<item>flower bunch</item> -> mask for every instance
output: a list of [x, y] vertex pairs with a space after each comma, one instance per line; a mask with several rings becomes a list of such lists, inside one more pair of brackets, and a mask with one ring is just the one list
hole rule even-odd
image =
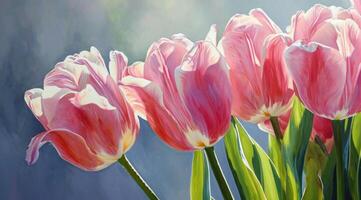
[[[161, 38], [150, 46], [144, 61], [129, 65], [127, 57], [120, 51], [111, 51], [108, 68], [98, 50], [94, 48], [67, 57], [45, 76], [43, 89], [32, 89], [25, 92], [25, 101], [45, 130], [30, 141], [25, 160], [32, 165], [38, 160], [40, 147], [49, 141], [54, 147], [62, 159], [84, 170], [98, 171], [118, 161], [126, 169], [150, 199], [158, 199], [157, 195], [135, 170], [125, 155], [135, 142], [140, 128], [138, 117], [147, 121], [155, 134], [172, 149], [194, 153], [190, 186], [190, 199], [211, 199], [208, 164], [210, 165], [224, 198], [228, 200], [235, 198], [224, 176], [214, 148], [215, 144], [223, 139], [228, 161], [241, 199], [361, 199], [361, 133], [361, 71], [361, 1], [354, 0], [350, 9], [316, 4], [307, 11], [299, 11], [292, 17], [290, 26], [284, 32], [260, 9], [253, 9], [247, 14], [235, 14], [228, 22], [222, 35], [218, 41], [216, 26], [212, 25], [204, 40], [193, 42], [182, 34], [176, 34], [168, 38]], [[243, 127], [239, 119], [257, 124], [261, 130], [269, 133], [269, 152], [265, 152]]]

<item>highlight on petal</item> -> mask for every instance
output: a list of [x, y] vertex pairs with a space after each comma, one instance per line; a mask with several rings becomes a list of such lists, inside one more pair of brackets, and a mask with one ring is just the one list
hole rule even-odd
[[354, 8], [361, 14], [361, 1], [359, 0], [351, 0], [351, 3]]
[[229, 125], [231, 101], [230, 83], [229, 82], [227, 66], [223, 57], [214, 45], [208, 42], [198, 42], [195, 46], [184, 58], [183, 62], [176, 72], [176, 82], [179, 94], [186, 106], [199, 130], [209, 138], [211, 143], [218, 141], [219, 138], [224, 135], [227, 130]]
[[[287, 35], [277, 34], [268, 36], [265, 42], [264, 48], [262, 69], [262, 86], [265, 103], [265, 107], [271, 107], [277, 103], [283, 106], [287, 106], [291, 100], [293, 95], [292, 79], [290, 77], [284, 58], [284, 52], [287, 47], [291, 44], [291, 40]], [[275, 115], [276, 113], [268, 113], [272, 116], [278, 116], [284, 113], [277, 113], [279, 115]]]
[[[184, 135], [189, 130], [194, 128], [191, 123], [187, 121], [181, 121], [185, 118], [179, 109], [179, 113], [173, 113], [168, 109], [163, 100], [164, 96], [163, 92], [160, 87], [160, 86], [155, 83], [145, 79], [128, 76], [122, 79], [124, 85], [128, 86], [137, 91], [137, 93], [142, 100], [146, 111], [146, 117], [149, 124], [155, 133], [169, 146], [178, 150], [188, 151], [194, 149]], [[192, 120], [188, 118], [189, 121]]]
[[24, 98], [26, 103], [31, 110], [34, 114], [35, 116], [39, 118], [40, 117], [43, 115], [42, 100], [42, 96], [43, 90], [38, 88], [34, 88], [36, 89], [32, 89], [25, 92]]
[[211, 25], [210, 29], [206, 36], [205, 41], [211, 42], [213, 45], [217, 46], [217, 29], [215, 24]]
[[71, 99], [70, 100], [75, 106], [80, 107], [90, 104], [93, 104], [97, 106], [102, 109], [107, 110], [115, 110], [116, 108], [110, 104], [108, 100], [103, 96], [99, 95], [92, 86], [88, 84], [83, 90], [78, 93]]
[[85, 85], [89, 80], [90, 73], [86, 66], [73, 63], [69, 62], [61, 62], [57, 64], [56, 65], [53, 70], [48, 73], [45, 77], [44, 82], [44, 86], [55, 86], [59, 88], [67, 88], [71, 90], [78, 91], [82, 90], [85, 86]]
[[292, 21], [290, 29], [290, 34], [292, 38], [296, 41], [297, 40], [304, 40], [308, 42], [310, 41], [313, 35], [322, 23], [329, 19], [333, 17], [333, 12], [331, 8], [320, 4], [316, 4], [306, 12], [302, 11], [297, 12], [292, 18], [291, 22]]
[[95, 154], [87, 145], [82, 137], [78, 135], [67, 130], [51, 130], [39, 134], [32, 139], [28, 147], [26, 157], [26, 161], [30, 164], [34, 164], [37, 160], [39, 156], [39, 150], [44, 143], [50, 142], [54, 147], [57, 151], [61, 158], [78, 167], [84, 170], [91, 171], [95, 171], [100, 170], [104, 168], [117, 160], [118, 159], [104, 161]]
[[321, 116], [331, 119], [335, 117], [337, 112], [343, 110], [343, 103], [341, 98], [346, 81], [346, 64], [344, 60], [337, 50], [328, 47], [318, 43], [303, 44], [302, 42], [296, 42], [287, 49], [285, 55], [286, 62], [291, 75], [297, 88], [298, 95], [306, 107], [313, 112]]
[[109, 69], [111, 77], [117, 82], [119, 82], [123, 76], [124, 71], [127, 67], [128, 63], [128, 59], [125, 55], [124, 53], [117, 51], [111, 51], [110, 54]]

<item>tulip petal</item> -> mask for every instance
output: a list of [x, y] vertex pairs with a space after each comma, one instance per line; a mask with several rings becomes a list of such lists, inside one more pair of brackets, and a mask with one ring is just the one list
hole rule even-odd
[[201, 133], [205, 134], [209, 137], [212, 144], [218, 141], [219, 137], [224, 135], [229, 126], [230, 110], [231, 101], [230, 84], [228, 81], [228, 73], [226, 63], [222, 56], [215, 46], [208, 42], [198, 42], [195, 46], [184, 58], [182, 65], [176, 70], [176, 81], [178, 90], [183, 101], [186, 105], [193, 119]]
[[361, 0], [351, 0], [352, 5], [361, 15]]
[[70, 131], [66, 130], [51, 130], [39, 134], [32, 139], [28, 147], [26, 157], [26, 161], [30, 164], [34, 164], [37, 160], [39, 156], [39, 150], [41, 146], [48, 142], [52, 143], [52, 144], [57, 151], [61, 158], [78, 167], [84, 170], [91, 171], [96, 171], [102, 169], [112, 163], [106, 163], [99, 158], [87, 145], [84, 139], [80, 136]]
[[263, 104], [263, 96], [261, 88], [261, 80], [262, 68], [260, 67], [260, 63], [258, 59], [255, 55], [254, 46], [250, 38], [245, 34], [229, 34], [220, 41], [220, 45], [222, 46], [223, 52], [228, 63], [230, 67], [230, 79], [232, 87], [232, 93], [233, 97], [232, 104], [232, 109], [233, 113], [245, 120], [249, 120], [258, 110]]
[[282, 31], [269, 17], [262, 9], [258, 8], [254, 9], [253, 8], [250, 12], [250, 15], [258, 19], [259, 23], [260, 22], [270, 30], [270, 32], [277, 33], [281, 33]]
[[[290, 105], [291, 98], [293, 94], [292, 82], [289, 76], [286, 64], [284, 58], [284, 52], [286, 48], [291, 42], [290, 38], [284, 35], [278, 34], [276, 35], [270, 35], [265, 41], [262, 76], [262, 86], [265, 103], [265, 107], [271, 107], [275, 104], [280, 104], [280, 106], [284, 106], [289, 107]], [[279, 116], [284, 114], [278, 111], [283, 109], [277, 109], [277, 113], [268, 113], [272, 116]]]
[[346, 81], [346, 64], [344, 60], [337, 50], [328, 47], [317, 43], [303, 44], [300, 42], [296, 42], [286, 50], [285, 57], [290, 73], [293, 78], [299, 96], [307, 108], [313, 112], [321, 116], [332, 119], [336, 117], [337, 113], [343, 110], [341, 98]]
[[116, 51], [112, 51], [111, 50], [110, 55], [109, 69], [111, 77], [118, 83], [121, 79], [123, 76], [124, 71], [126, 68], [128, 64], [128, 58], [122, 52]]
[[[132, 87], [137, 93], [142, 100], [146, 109], [146, 117], [148, 122], [155, 133], [167, 144], [176, 149], [185, 151], [193, 149], [185, 137], [185, 133], [192, 129], [192, 126], [187, 122], [181, 121], [185, 117], [175, 118], [173, 115], [165, 106], [163, 99], [163, 93], [159, 86], [155, 83], [145, 79], [128, 76], [123, 78], [122, 83], [127, 86]], [[181, 116], [181, 113], [176, 114]]]
[[42, 98], [42, 96], [43, 90], [38, 88], [34, 88], [36, 89], [32, 89], [25, 92], [24, 98], [26, 103], [33, 113], [42, 124], [43, 125], [45, 126], [47, 122], [45, 117], [43, 113]]
[[332, 10], [328, 7], [324, 6], [325, 5], [316, 4], [306, 12], [302, 11], [300, 11], [295, 15], [292, 17], [291, 34], [294, 40], [304, 40], [307, 42], [311, 41], [311, 39], [313, 35], [316, 31], [320, 25], [328, 19], [332, 18], [333, 16]]
[[143, 78], [144, 76], [144, 63], [142, 62], [136, 62], [126, 68], [125, 73], [124, 71], [124, 76], [128, 76], [129, 75], [134, 77]]
[[206, 36], [205, 41], [211, 42], [213, 45], [217, 46], [217, 29], [215, 24], [211, 25], [210, 29]]

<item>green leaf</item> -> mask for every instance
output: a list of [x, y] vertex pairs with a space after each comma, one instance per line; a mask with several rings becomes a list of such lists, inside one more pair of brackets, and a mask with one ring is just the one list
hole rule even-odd
[[286, 191], [287, 181], [286, 176], [287, 174], [286, 169], [284, 152], [283, 153], [282, 147], [280, 143], [278, 143], [277, 139], [273, 134], [269, 134], [269, 155], [274, 164], [277, 171], [279, 175], [279, 177], [283, 177], [284, 178], [280, 178], [281, 184], [283, 191]]
[[206, 157], [203, 153], [203, 151], [194, 151], [192, 166], [192, 171], [190, 183], [190, 199], [193, 200], [210, 200], [211, 198], [210, 185], [209, 172], [209, 168], [208, 163]]
[[313, 123], [313, 114], [304, 108], [301, 102], [295, 97], [289, 123], [284, 136], [283, 142], [285, 150], [287, 167], [287, 193], [288, 199], [299, 199], [302, 194], [302, 176], [304, 164], [304, 160], [307, 147], [312, 129]]
[[224, 139], [225, 148], [229, 165], [231, 169], [234, 178], [239, 192], [242, 199], [256, 199], [263, 200], [267, 199], [263, 190], [261, 184], [257, 178], [256, 174], [253, 172], [246, 158], [243, 147], [241, 145], [237, 126], [235, 121], [232, 120], [232, 123], [229, 130]]
[[244, 155], [251, 168], [256, 175], [263, 188], [264, 192], [268, 199], [284, 199], [284, 194], [283, 192], [279, 175], [274, 165], [274, 164], [266, 153], [255, 141], [247, 132], [240, 122], [237, 118], [234, 119], [240, 140]]
[[333, 148], [332, 152], [328, 155], [325, 162], [325, 166], [323, 167], [322, 174], [322, 178], [324, 199], [333, 199], [333, 196], [336, 194], [334, 186], [335, 186], [335, 180], [334, 182], [335, 175], [336, 157], [335, 148]]
[[323, 187], [320, 175], [326, 161], [326, 155], [319, 145], [313, 142], [310, 142], [308, 146], [305, 158], [305, 166], [304, 164], [305, 170], [304, 168], [306, 179], [306, 186], [302, 199], [308, 200], [309, 199], [316, 200], [320, 200], [324, 199], [323, 194]]
[[348, 170], [349, 186], [351, 194], [354, 200], [355, 199], [361, 199], [361, 182], [360, 178], [361, 174], [361, 114], [357, 115], [353, 117], [352, 125], [352, 129], [349, 146], [349, 159]]

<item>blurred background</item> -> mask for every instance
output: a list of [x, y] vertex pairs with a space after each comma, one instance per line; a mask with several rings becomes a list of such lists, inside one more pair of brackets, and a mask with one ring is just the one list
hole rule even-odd
[[[131, 62], [144, 59], [148, 46], [161, 37], [168, 37], [175, 33], [183, 33], [193, 40], [203, 39], [211, 24], [216, 23], [221, 33], [229, 18], [236, 13], [247, 13], [250, 9], [258, 7], [264, 9], [273, 20], [284, 30], [290, 22], [290, 18], [297, 10], [307, 9], [316, 3], [346, 7], [350, 6], [348, 0], [210, 0], [100, 0], [59, 0], [55, 1], [41, 0], [0, 0], [0, 89], [3, 93], [0, 98], [0, 199], [8, 200], [37, 199], [68, 200], [83, 199], [92, 200], [147, 199], [135, 183], [117, 163], [99, 172], [84, 172], [62, 160], [51, 145], [46, 145], [41, 149], [38, 163], [28, 167], [24, 159], [27, 146], [33, 136], [43, 130], [24, 102], [23, 95], [27, 89], [42, 87], [43, 76], [58, 62], [63, 60], [66, 56], [94, 46], [100, 50], [107, 62], [109, 50], [116, 49], [124, 52]], [[146, 123], [142, 121], [141, 133], [135, 145], [129, 152], [128, 157], [162, 199], [180, 200], [189, 199], [189, 181], [191, 169], [192, 154], [179, 152], [171, 149], [159, 140], [152, 132]], [[225, 158], [223, 143], [219, 142], [216, 147], [222, 166], [237, 199], [239, 198]], [[244, 123], [249, 132], [263, 147], [267, 149], [267, 135], [259, 131], [257, 126]], [[222, 199], [212, 173], [212, 195], [217, 199]]]

